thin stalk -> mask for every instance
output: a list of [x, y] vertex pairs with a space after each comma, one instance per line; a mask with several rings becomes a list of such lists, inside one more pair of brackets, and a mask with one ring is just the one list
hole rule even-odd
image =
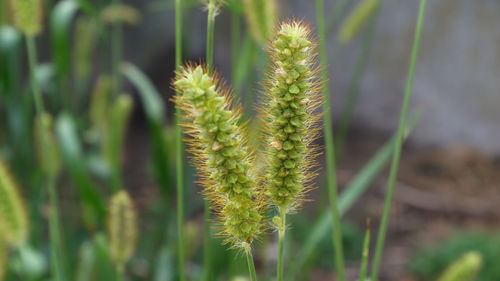
[[51, 244], [51, 263], [52, 269], [54, 273], [54, 280], [57, 281], [65, 280], [64, 275], [64, 265], [65, 258], [63, 254], [60, 222], [60, 218], [58, 206], [58, 201], [55, 180], [54, 176], [49, 176], [47, 182], [49, 197], [49, 203], [51, 207], [50, 211], [49, 220], [49, 233]]
[[[210, 261], [211, 259], [211, 226], [210, 219], [211, 217], [210, 204], [208, 200], [204, 200], [204, 217], [205, 221], [204, 234], [204, 242], [203, 265], [203, 273], [202, 280], [206, 281], [210, 281], [211, 269]], [[213, 56], [214, 34], [216, 8], [216, 0], [210, 0], [208, 3], [207, 30], [206, 45], [206, 61], [209, 73], [212, 73], [213, 65]]]
[[256, 272], [253, 257], [251, 250], [250, 245], [246, 245], [244, 249], [245, 249], [245, 253], [247, 258], [248, 267], [251, 280], [252, 281], [257, 281]]
[[[55, 184], [55, 180], [52, 175], [47, 175], [47, 181], [51, 214], [49, 218], [50, 238], [50, 245], [53, 268], [52, 268], [55, 281], [59, 281], [64, 280], [62, 265], [58, 263], [64, 260], [62, 256], [61, 237], [59, 217], [59, 213], [57, 195]], [[47, 131], [46, 133], [42, 117], [45, 110], [40, 90], [35, 72], [37, 65], [36, 44], [34, 36], [27, 36], [26, 40], [29, 64], [30, 75], [34, 101], [40, 129], [42, 151], [41, 152], [43, 155], [49, 151], [47, 147]], [[47, 158], [42, 155], [43, 160]]]
[[338, 162], [340, 158], [347, 133], [348, 132], [354, 110], [358, 97], [362, 79], [364, 75], [370, 52], [373, 45], [373, 39], [375, 32], [380, 5], [380, 2], [369, 23], [369, 28], [364, 34], [361, 53], [357, 60], [353, 76], [349, 86], [348, 95], [347, 93], [348, 99], [346, 105], [341, 114], [339, 128], [337, 129], [337, 133], [335, 137], [335, 144], [337, 151], [336, 157]]
[[[177, 239], [178, 245], [178, 265], [179, 281], [186, 281], [185, 270], [185, 262], [184, 239], [184, 194], [183, 171], [183, 157], [182, 134], [180, 121], [181, 114], [180, 109], [176, 106], [176, 132], [175, 130], [176, 138], [176, 177], [177, 181], [176, 185], [177, 189], [177, 221], [178, 235]], [[175, 0], [175, 33], [176, 31], [175, 40], [175, 61], [176, 69], [179, 69], [182, 59], [182, 11], [181, 0]]]
[[281, 225], [279, 228], [278, 236], [279, 240], [278, 245], [278, 253], [277, 274], [277, 280], [279, 281], [283, 281], [284, 263], [284, 244], [285, 240], [286, 222], [286, 210], [282, 209], [280, 209], [280, 219]]
[[359, 281], [366, 281], [366, 273], [367, 269], [369, 252], [370, 240], [370, 232], [369, 219], [367, 222], [367, 226], [366, 230], [365, 235], [363, 246], [362, 259], [360, 268], [360, 272]]
[[336, 170], [335, 165], [335, 153], [330, 110], [330, 103], [328, 77], [326, 45], [326, 39], [324, 19], [323, 8], [324, 7], [323, 0], [316, 0], [317, 24], [319, 40], [320, 57], [322, 70], [321, 69], [322, 79], [326, 82], [322, 90], [325, 100], [323, 107], [324, 115], [324, 135], [326, 150], [326, 166], [327, 182], [330, 204], [330, 209], [332, 213], [333, 241], [334, 246], [335, 262], [337, 279], [340, 281], [345, 281], [344, 265], [344, 261], [341, 234], [340, 218], [338, 209], [337, 196]]
[[[121, 22], [117, 21], [112, 24], [112, 36], [111, 40], [112, 48], [112, 72], [114, 84], [115, 95], [120, 94], [121, 88], [120, 64], [122, 60], [123, 54], [122, 41], [123, 43], [123, 32]], [[114, 5], [118, 5], [121, 4], [121, 0], [112, 0]]]
[[116, 280], [119, 281], [124, 281], [125, 279], [124, 268], [124, 264], [120, 263], [121, 264], [117, 264], [116, 267], [117, 276]]
[[209, 72], [211, 73], [213, 65], [213, 55], [214, 33], [215, 19], [216, 7], [217, 9], [215, 0], [210, 0], [208, 3], [208, 7], [207, 28], [206, 49], [206, 61], [207, 65], [209, 68]]
[[387, 191], [381, 223], [378, 234], [372, 269], [372, 273], [371, 280], [377, 281], [381, 262], [387, 228], [388, 224], [389, 216], [395, 183], [398, 171], [402, 145], [404, 137], [408, 109], [411, 98], [414, 74], [419, 51], [419, 47], [427, 0], [421, 0], [419, 10], [415, 31], [411, 57], [409, 68], [408, 75], [404, 97], [399, 125], [396, 138], [388, 183]]

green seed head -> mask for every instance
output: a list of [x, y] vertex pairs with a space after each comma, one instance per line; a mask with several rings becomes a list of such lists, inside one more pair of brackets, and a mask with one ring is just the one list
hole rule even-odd
[[471, 281], [475, 279], [482, 265], [482, 256], [478, 252], [473, 251], [466, 253], [450, 265], [437, 281]]
[[28, 220], [26, 210], [17, 186], [9, 171], [7, 166], [0, 160], [0, 232], [8, 245], [15, 247], [19, 247], [25, 244], [29, 234]]
[[113, 262], [122, 265], [128, 261], [133, 254], [135, 247], [137, 236], [137, 215], [132, 202], [127, 192], [122, 190], [113, 195], [111, 199], [109, 205], [108, 229], [109, 247], [110, 255]]
[[311, 180], [316, 173], [310, 169], [315, 165], [314, 158], [318, 150], [312, 143], [317, 136], [318, 115], [316, 110], [321, 103], [317, 73], [315, 62], [317, 56], [308, 27], [301, 22], [292, 21], [282, 23], [271, 43], [269, 50], [271, 58], [271, 65], [264, 88], [265, 99], [261, 108], [267, 135], [267, 172], [265, 186], [272, 203], [279, 208], [288, 211], [299, 206]]
[[[48, 175], [54, 178], [58, 176], [61, 169], [61, 165], [60, 156], [56, 140], [53, 129], [53, 120], [50, 114], [46, 113], [43, 113], [40, 118], [38, 115], [35, 120], [34, 127], [34, 133], [37, 157], [41, 167], [45, 175]], [[42, 141], [42, 136], [46, 138]]]
[[133, 103], [131, 98], [128, 94], [119, 95], [108, 110], [107, 118], [106, 121], [108, 130], [102, 132], [103, 134], [103, 141], [102, 146], [104, 158], [111, 164], [121, 165], [123, 157], [123, 150], [127, 125], [133, 108]]
[[244, 5], [245, 13], [250, 32], [256, 41], [261, 44], [265, 44], [272, 34], [272, 31], [274, 27], [276, 18], [276, 5], [275, 0], [243, 0]]
[[98, 31], [97, 24], [93, 18], [81, 16], [77, 18], [75, 25], [75, 39], [73, 52], [74, 66], [75, 75], [81, 79], [86, 79], [89, 75], [91, 70], [91, 66], [92, 58], [97, 41]]
[[43, 12], [44, 0], [10, 0], [10, 8], [12, 13], [12, 17], [14, 25], [26, 35], [29, 36], [35, 36], [42, 32], [43, 24]]
[[379, 5], [380, 0], [363, 0], [357, 4], [357, 5], [342, 24], [339, 30], [338, 37], [339, 41], [345, 44], [350, 42], [363, 28], [368, 22], [374, 13], [377, 9]]
[[191, 151], [194, 156], [194, 162], [200, 173], [207, 196], [212, 202], [212, 206], [216, 211], [222, 222], [222, 232], [235, 247], [242, 247], [245, 243], [250, 242], [261, 232], [262, 210], [262, 199], [258, 194], [254, 178], [251, 173], [252, 161], [247, 149], [245, 131], [238, 123], [240, 119], [240, 110], [231, 108], [230, 93], [220, 88], [220, 83], [201, 66], [188, 66], [180, 69], [173, 84], [178, 93], [175, 101], [178, 107], [182, 108], [186, 131], [191, 137], [190, 141]]

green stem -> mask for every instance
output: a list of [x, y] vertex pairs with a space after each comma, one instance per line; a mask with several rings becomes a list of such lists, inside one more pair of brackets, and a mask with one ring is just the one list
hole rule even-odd
[[360, 268], [360, 274], [359, 281], [366, 281], [366, 273], [368, 262], [369, 251], [370, 239], [370, 231], [369, 220], [367, 223], [367, 228], [365, 234], [364, 242], [363, 245], [362, 260]]
[[117, 278], [115, 279], [118, 281], [124, 281], [125, 279], [125, 275], [124, 264], [122, 263], [120, 263], [116, 265]]
[[251, 280], [252, 281], [257, 281], [255, 266], [254, 264], [253, 257], [250, 246], [249, 244], [245, 243], [244, 246], [245, 252], [247, 259], [248, 267]]
[[281, 226], [279, 226], [278, 233], [279, 238], [278, 247], [278, 253], [277, 274], [277, 280], [279, 281], [283, 281], [284, 263], [284, 243], [285, 239], [286, 223], [286, 210], [284, 209], [280, 209], [280, 220]]
[[390, 171], [386, 196], [381, 223], [378, 234], [372, 269], [371, 281], [377, 281], [380, 267], [389, 217], [393, 193], [399, 165], [401, 150], [405, 132], [405, 127], [408, 109], [411, 98], [414, 74], [418, 56], [421, 31], [424, 19], [427, 0], [421, 0], [420, 4], [418, 17], [415, 30], [414, 39], [407, 81], [399, 124]]
[[357, 60], [353, 77], [350, 83], [348, 93], [348, 100], [341, 114], [339, 126], [335, 138], [335, 146], [337, 150], [336, 159], [338, 164], [342, 151], [343, 147], [350, 124], [359, 93], [361, 82], [365, 72], [374, 37], [380, 4], [379, 4], [369, 23], [369, 28], [365, 34], [363, 40], [361, 53]]
[[[121, 90], [121, 81], [120, 68], [120, 64], [122, 60], [123, 52], [122, 44], [123, 38], [123, 32], [121, 23], [118, 21], [113, 23], [112, 28], [112, 43], [111, 41], [112, 47], [112, 72], [114, 85], [115, 95], [119, 94]], [[117, 5], [121, 4], [121, 0], [113, 0], [113, 5]]]
[[208, 7], [207, 28], [206, 49], [206, 61], [208, 68], [210, 74], [212, 72], [213, 64], [213, 55], [214, 33], [215, 19], [216, 5], [215, 0], [210, 0], [208, 3]]
[[[183, 156], [182, 135], [180, 122], [181, 122], [180, 118], [181, 114], [180, 109], [176, 106], [176, 132], [175, 130], [176, 138], [176, 174], [177, 184], [176, 182], [177, 190], [177, 221], [178, 235], [177, 239], [178, 245], [178, 265], [179, 281], [186, 281], [185, 270], [184, 234], [184, 209], [183, 205], [184, 195], [183, 170]], [[175, 65], [177, 70], [179, 69], [182, 59], [182, 11], [181, 0], [175, 0], [175, 28], [176, 32], [175, 39]]]
[[[49, 173], [46, 176], [49, 196], [50, 212], [49, 220], [50, 236], [50, 241], [53, 275], [55, 280], [58, 281], [64, 280], [63, 268], [62, 268], [61, 264], [64, 260], [62, 256], [61, 238], [58, 203], [54, 176]], [[40, 90], [36, 76], [37, 59], [35, 38], [32, 36], [27, 36], [26, 40], [30, 73], [31, 83], [35, 105], [39, 123], [42, 151], [42, 159], [47, 159], [46, 153], [49, 151], [47, 142], [48, 134], [45, 130], [45, 126], [43, 122], [43, 115], [45, 110]]]
[[[203, 266], [203, 275], [202, 280], [206, 281], [210, 281], [211, 269], [210, 261], [211, 259], [211, 230], [210, 215], [211, 213], [210, 208], [210, 204], [208, 200], [204, 200], [204, 214], [205, 218], [204, 237], [204, 243]], [[214, 67], [213, 64], [213, 55], [214, 35], [216, 4], [216, 0], [210, 0], [208, 3], [207, 30], [206, 45], [206, 61], [209, 73], [212, 73]]]
[[59, 205], [57, 195], [55, 180], [54, 176], [48, 176], [47, 184], [48, 188], [50, 209], [49, 224], [49, 232], [51, 244], [51, 257], [52, 261], [51, 263], [55, 281], [60, 281], [65, 280], [64, 275], [64, 265], [65, 258], [63, 254], [61, 229], [60, 224]]
[[332, 123], [330, 109], [330, 103], [328, 77], [326, 45], [326, 39], [324, 19], [323, 9], [324, 7], [323, 0], [316, 0], [317, 24], [319, 40], [320, 57], [322, 69], [321, 73], [323, 81], [325, 81], [325, 84], [323, 88], [323, 93], [325, 100], [323, 107], [324, 115], [324, 135], [326, 150], [326, 165], [327, 183], [332, 215], [333, 239], [337, 280], [341, 281], [345, 281], [344, 265], [344, 261], [341, 234], [340, 218], [338, 209], [337, 196], [336, 170], [335, 165], [335, 152], [333, 140]]
[[203, 264], [203, 275], [202, 280], [206, 281], [210, 280], [211, 270], [211, 262], [210, 264], [211, 258], [211, 232], [210, 213], [211, 215], [210, 208], [210, 203], [208, 200], [204, 200], [204, 241]]

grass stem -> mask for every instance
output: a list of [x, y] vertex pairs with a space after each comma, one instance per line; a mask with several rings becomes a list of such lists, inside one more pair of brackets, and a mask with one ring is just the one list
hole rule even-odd
[[[64, 274], [61, 264], [64, 260], [62, 256], [61, 237], [59, 217], [59, 213], [57, 195], [54, 176], [49, 173], [46, 174], [49, 197], [50, 213], [49, 219], [50, 239], [50, 246], [52, 262], [52, 272], [54, 280], [59, 281], [64, 280]], [[36, 76], [37, 61], [35, 37], [31, 36], [26, 36], [26, 42], [28, 55], [31, 83], [37, 118], [40, 128], [41, 143], [42, 149], [41, 153], [44, 154], [48, 153], [48, 132], [45, 131], [45, 126], [43, 122], [43, 115], [45, 111], [45, 108]], [[47, 159], [45, 154], [41, 159]]]
[[[203, 281], [210, 281], [211, 271], [211, 267], [210, 263], [211, 257], [211, 224], [210, 219], [211, 217], [210, 204], [209, 200], [204, 200], [204, 213], [205, 217], [204, 238], [203, 270]], [[216, 0], [210, 0], [208, 3], [207, 30], [206, 45], [206, 61], [209, 73], [212, 73], [213, 67], [213, 56], [214, 34], [215, 21], [216, 9]]]
[[251, 245], [245, 244], [244, 248], [247, 260], [250, 277], [251, 281], [257, 281], [256, 272], [253, 257], [250, 246]]
[[282, 209], [280, 209], [280, 221], [281, 225], [279, 227], [278, 236], [279, 240], [278, 245], [278, 253], [277, 274], [277, 280], [279, 281], [283, 281], [284, 263], [284, 243], [285, 239], [286, 223], [286, 210]]
[[347, 95], [347, 102], [341, 114], [339, 125], [335, 138], [335, 142], [337, 162], [339, 161], [350, 125], [355, 106], [357, 102], [361, 84], [366, 68], [372, 46], [379, 12], [381, 3], [379, 4], [369, 22], [369, 27], [363, 37], [361, 54], [358, 57], [352, 79], [350, 83]]
[[[112, 73], [114, 85], [114, 91], [115, 95], [120, 94], [121, 88], [121, 80], [120, 65], [122, 60], [123, 54], [122, 42], [123, 40], [123, 34], [122, 25], [120, 21], [115, 21], [112, 26], [111, 46], [112, 50]], [[112, 0], [114, 5], [121, 5], [121, 0]]]
[[319, 42], [320, 58], [322, 70], [321, 69], [322, 79], [326, 82], [322, 90], [325, 98], [323, 112], [324, 110], [324, 135], [326, 151], [326, 166], [327, 182], [330, 204], [330, 209], [332, 214], [333, 239], [335, 259], [336, 274], [339, 281], [345, 281], [344, 264], [343, 249], [342, 245], [340, 219], [337, 200], [337, 185], [336, 180], [335, 155], [330, 108], [329, 86], [328, 79], [328, 69], [326, 47], [326, 39], [324, 19], [324, 7], [323, 0], [316, 0], [317, 24]]
[[[177, 221], [178, 235], [177, 239], [178, 247], [178, 273], [180, 281], [186, 281], [185, 270], [185, 262], [184, 239], [184, 206], [183, 202], [184, 198], [183, 167], [183, 157], [182, 134], [180, 122], [181, 114], [180, 109], [176, 106], [176, 129], [175, 133], [176, 137], [176, 175], [177, 183], [176, 181], [177, 193]], [[175, 65], [177, 70], [179, 69], [182, 59], [182, 11], [181, 0], [175, 0]]]
[[414, 74], [419, 51], [419, 47], [427, 0], [421, 0], [418, 15], [415, 31], [414, 38], [406, 86], [399, 124], [394, 147], [394, 151], [391, 165], [389, 178], [383, 213], [377, 239], [372, 270], [371, 280], [377, 281], [378, 279], [379, 272], [386, 234], [391, 206], [393, 193], [395, 187], [395, 183], [398, 171], [402, 145], [403, 141], [408, 109], [411, 98]]

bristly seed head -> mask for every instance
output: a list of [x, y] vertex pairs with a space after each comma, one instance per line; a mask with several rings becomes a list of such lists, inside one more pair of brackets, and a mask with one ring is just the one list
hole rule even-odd
[[267, 150], [267, 171], [264, 184], [272, 203], [282, 211], [288, 212], [299, 206], [311, 180], [317, 173], [311, 170], [315, 165], [314, 157], [318, 154], [318, 148], [312, 143], [317, 137], [319, 115], [316, 111], [322, 100], [318, 90], [319, 84], [315, 62], [317, 55], [310, 34], [309, 28], [301, 22], [297, 21], [283, 22], [271, 42], [269, 49], [271, 63], [264, 89], [265, 98], [261, 109], [263, 113], [268, 143]]
[[230, 95], [229, 91], [221, 89], [221, 84], [201, 66], [186, 65], [178, 71], [173, 85], [178, 93], [175, 99], [176, 104], [183, 112], [183, 118], [188, 121], [184, 124], [186, 132], [191, 136], [189, 142], [195, 165], [198, 169], [206, 194], [222, 223], [222, 233], [233, 246], [240, 248], [249, 243], [261, 232], [262, 216], [262, 200], [257, 191], [254, 177], [251, 172], [252, 164], [252, 159], [247, 149], [245, 131], [239, 124], [240, 116], [240, 111], [231, 107]]

